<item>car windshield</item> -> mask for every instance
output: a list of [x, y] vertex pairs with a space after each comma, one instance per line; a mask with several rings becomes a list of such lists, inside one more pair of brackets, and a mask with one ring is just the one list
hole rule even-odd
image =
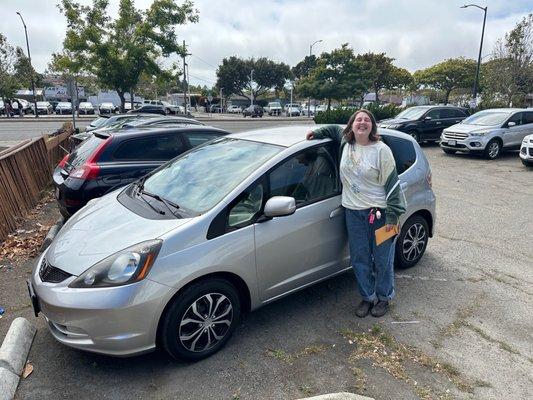
[[487, 126], [497, 125], [501, 124], [510, 116], [510, 112], [501, 112], [481, 111], [463, 120], [462, 124], [474, 125]]
[[81, 102], [80, 105], [80, 107], [91, 107], [92, 105], [92, 103], [88, 102]]
[[204, 213], [217, 204], [239, 184], [266, 161], [281, 151], [281, 147], [274, 145], [230, 138], [219, 138], [196, 148], [164, 166], [147, 179], [144, 184], [144, 190], [160, 196], [196, 213]]
[[395, 118], [412, 120], [420, 118], [428, 109], [427, 108], [417, 107], [413, 107], [405, 110], [398, 114]]
[[271, 107], [281, 107], [280, 103], [278, 102], [270, 102], [268, 105]]
[[97, 118], [97, 119], [91, 122], [90, 125], [94, 127], [99, 127], [104, 126], [109, 119], [110, 118]]
[[42, 107], [46, 107], [50, 104], [47, 102], [37, 102], [37, 106], [39, 107], [40, 106]]
[[66, 107], [70, 106], [70, 103], [66, 102], [60, 102], [59, 101], [58, 106]]

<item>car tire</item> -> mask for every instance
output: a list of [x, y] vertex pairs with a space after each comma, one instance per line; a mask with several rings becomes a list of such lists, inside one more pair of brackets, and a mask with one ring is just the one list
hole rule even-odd
[[532, 168], [533, 166], [533, 162], [522, 159], [521, 160], [521, 161], [524, 166]]
[[412, 131], [408, 131], [407, 134], [411, 136], [417, 143], [420, 143], [420, 136], [418, 132], [414, 130], [410, 130]]
[[200, 281], [189, 286], [174, 299], [163, 316], [159, 334], [160, 343], [163, 348], [171, 357], [181, 360], [196, 361], [210, 356], [222, 348], [230, 338], [240, 320], [241, 307], [238, 293], [234, 286], [226, 280], [218, 278], [213, 278]]
[[484, 155], [486, 159], [492, 160], [496, 159], [500, 155], [502, 147], [500, 141], [496, 139], [491, 139], [487, 144], [484, 151]]
[[405, 269], [410, 268], [417, 264], [423, 255], [427, 246], [429, 235], [429, 228], [426, 219], [419, 215], [413, 215], [404, 223], [396, 242], [395, 253], [395, 266], [400, 269]]
[[447, 148], [442, 148], [443, 152], [446, 154], [452, 155], [456, 153], [456, 150], [446, 149]]

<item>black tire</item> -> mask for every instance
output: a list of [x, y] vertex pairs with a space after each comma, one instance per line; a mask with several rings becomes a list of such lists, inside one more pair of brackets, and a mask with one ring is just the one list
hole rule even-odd
[[443, 152], [446, 154], [452, 155], [456, 153], [456, 150], [446, 149], [448, 148], [442, 148]]
[[521, 160], [522, 164], [527, 167], [532, 168], [533, 166], [533, 162], [522, 159]]
[[499, 157], [500, 154], [502, 149], [502, 145], [500, 141], [496, 139], [491, 139], [487, 144], [484, 151], [484, 155], [486, 159], [493, 160]]
[[424, 254], [426, 249], [429, 237], [429, 228], [426, 219], [419, 215], [413, 215], [404, 223], [396, 242], [395, 255], [395, 267], [399, 269], [405, 269], [410, 268], [417, 264]]
[[[214, 278], [194, 283], [178, 295], [162, 317], [160, 333], [160, 343], [163, 348], [171, 357], [181, 360], [196, 361], [210, 356], [222, 348], [230, 338], [240, 320], [241, 307], [237, 291], [233, 285], [224, 279]], [[208, 306], [208, 296], [211, 296], [212, 304], [217, 304], [217, 301], [221, 301], [220, 305], [211, 309], [211, 315], [205, 317], [209, 313]], [[212, 322], [225, 316], [230, 323], [228, 327], [225, 323], [213, 324]], [[196, 303], [196, 311], [206, 318], [202, 321], [191, 307]], [[215, 339], [217, 333], [221, 338], [211, 344], [211, 333]], [[221, 315], [217, 318], [211, 319], [212, 315], [216, 315], [219, 310]], [[203, 323], [208, 323], [207, 328], [201, 329]], [[190, 322], [183, 323], [187, 318]], [[199, 323], [193, 321], [195, 317]], [[194, 350], [197, 345], [199, 350]]]
[[411, 136], [418, 143], [420, 143], [420, 136], [418, 132], [413, 130], [409, 131], [406, 133]]

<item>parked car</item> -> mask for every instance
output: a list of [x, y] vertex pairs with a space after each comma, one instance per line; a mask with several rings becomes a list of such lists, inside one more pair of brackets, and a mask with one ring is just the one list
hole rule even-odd
[[285, 106], [285, 114], [290, 117], [299, 116], [301, 115], [301, 111], [298, 104], [289, 104]]
[[269, 102], [265, 108], [264, 107], [264, 112], [269, 113], [267, 114], [271, 116], [274, 115], [281, 115], [282, 111], [282, 108], [280, 103], [278, 102]]
[[[51, 336], [65, 345], [88, 351], [123, 356], [145, 352], [160, 346], [173, 357], [194, 360], [205, 358], [222, 348], [238, 325], [243, 312], [253, 310], [303, 288], [350, 270], [337, 162], [339, 146], [329, 139], [305, 141], [308, 125], [286, 127], [275, 127], [218, 138], [193, 149], [126, 187], [91, 202], [67, 222], [38, 261], [31, 275], [29, 288], [35, 313], [44, 313]], [[435, 197], [431, 188], [431, 171], [427, 160], [417, 143], [405, 133], [384, 130], [379, 133], [393, 151], [408, 207], [396, 245], [396, 254], [408, 265], [414, 265], [423, 255], [435, 222]], [[75, 155], [86, 160], [81, 164], [74, 161], [78, 175], [92, 174], [88, 163], [116, 152], [113, 138], [85, 142]], [[151, 146], [131, 146], [125, 154], [149, 150]]]
[[101, 132], [96, 132], [90, 137], [79, 145], [71, 154], [67, 154], [54, 170], [53, 177], [56, 198], [62, 215], [68, 218], [81, 208], [89, 201], [130, 183], [146, 174], [171, 159], [205, 141], [227, 134], [227, 132], [215, 128], [198, 125], [183, 125], [174, 128], [149, 127]]
[[[132, 105], [131, 102], [125, 102], [125, 110], [126, 112], [132, 109]], [[138, 102], [134, 102], [133, 105], [133, 109], [138, 108], [141, 106], [142, 106], [143, 103]]]
[[165, 101], [161, 101], [162, 104], [165, 108], [167, 115], [172, 115], [170, 114], [176, 115], [182, 113], [183, 113], [180, 107], [181, 106], [171, 104], [171, 103]]
[[249, 116], [253, 118], [256, 117], [263, 117], [263, 108], [257, 105], [253, 105], [244, 109], [242, 115], [243, 113], [243, 117]]
[[194, 119], [190, 118], [175, 116], [158, 116], [154, 115], [154, 118], [140, 118], [133, 120], [128, 121], [121, 125], [120, 129], [130, 129], [140, 127], [169, 127], [173, 126], [196, 125], [200, 125], [205, 126], [205, 124]]
[[166, 110], [164, 106], [163, 105], [151, 104], [143, 104], [141, 107], [128, 111], [128, 113], [149, 113], [153, 114], [166, 115]]
[[238, 114], [242, 113], [242, 107], [235, 105], [231, 105], [227, 107], [227, 112], [233, 114]]
[[442, 133], [443, 129], [447, 128], [460, 122], [468, 116], [468, 112], [463, 108], [451, 106], [416, 106], [406, 109], [393, 118], [380, 121], [378, 125], [380, 127], [398, 130], [406, 133], [412, 136], [417, 142], [430, 141], [438, 141]]
[[78, 107], [78, 114], [95, 114], [95, 110], [93, 105], [89, 102], [80, 102], [79, 106]]
[[23, 108], [22, 109], [23, 114], [27, 114], [30, 112], [31, 112], [30, 102], [24, 99], [16, 98], [15, 101], [16, 99], [19, 103], [19, 107]]
[[533, 110], [514, 108], [503, 108], [499, 109], [491, 109], [480, 111], [465, 119], [459, 124], [451, 126], [443, 131], [440, 144], [443, 151], [448, 154], [453, 154], [457, 152], [467, 152], [483, 154], [487, 159], [496, 159], [503, 150], [519, 150], [525, 136], [533, 133]]
[[72, 106], [70, 102], [59, 102], [56, 107], [55, 109], [55, 113], [58, 114], [62, 115], [63, 114], [71, 114], [72, 112]]
[[125, 114], [114, 115], [108, 116], [102, 116], [92, 121], [86, 128], [86, 132], [92, 131], [96, 129], [113, 126], [121, 124], [126, 123], [126, 121], [141, 118], [152, 118], [157, 117], [157, 115], [151, 114], [131, 114], [127, 113]]
[[529, 167], [533, 167], [533, 134], [526, 136], [522, 141], [522, 142], [519, 155], [523, 164]]
[[[37, 110], [37, 114], [42, 114], [47, 115], [52, 114], [53, 110], [52, 105], [47, 101], [38, 101], [40, 102], [36, 102]], [[35, 105], [32, 103], [30, 106], [33, 114], [35, 114]]]
[[99, 114], [111, 114], [115, 113], [115, 106], [113, 103], [109, 102], [104, 102], [99, 105]]

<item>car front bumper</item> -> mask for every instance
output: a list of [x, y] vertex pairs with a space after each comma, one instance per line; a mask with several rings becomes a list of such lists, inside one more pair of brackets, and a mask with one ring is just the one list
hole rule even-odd
[[67, 346], [82, 350], [115, 356], [132, 356], [151, 351], [156, 347], [156, 340], [158, 323], [165, 306], [173, 294], [173, 289], [147, 279], [137, 283], [116, 287], [84, 289], [67, 287], [76, 277], [72, 276], [59, 283], [43, 282], [38, 271], [45, 255], [41, 256], [29, 282], [30, 293], [35, 293], [33, 301], [36, 305], [36, 312], [42, 312], [46, 320], [49, 331], [56, 340]]
[[533, 139], [529, 140], [531, 141], [525, 143], [523, 142], [522, 142], [519, 154], [520, 158], [525, 161], [533, 163]]
[[442, 148], [464, 152], [481, 152], [485, 150], [486, 146], [490, 139], [486, 136], [468, 136], [465, 138], [460, 139], [454, 136], [443, 133], [440, 139], [440, 145]]

